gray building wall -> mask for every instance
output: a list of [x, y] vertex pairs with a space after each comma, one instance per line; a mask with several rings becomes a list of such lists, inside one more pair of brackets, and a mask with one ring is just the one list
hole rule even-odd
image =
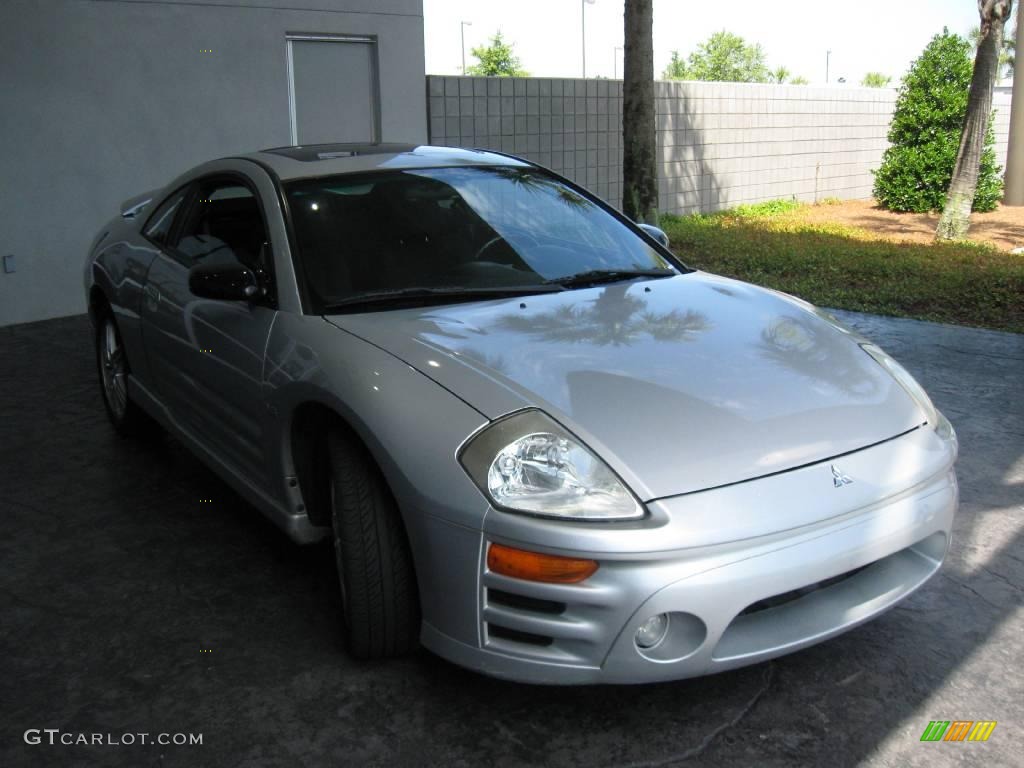
[[180, 1], [6, 0], [0, 5], [0, 103], [4, 104], [0, 139], [0, 255], [14, 254], [16, 272], [0, 275], [0, 325], [84, 312], [81, 275], [88, 243], [125, 198], [165, 184], [192, 165], [220, 156], [290, 143], [285, 33], [357, 34], [377, 37], [381, 105], [380, 124], [382, 140], [420, 142], [426, 140], [422, 0], [198, 0]]
[[[811, 202], [827, 197], [870, 198], [874, 171], [880, 164], [896, 96], [895, 90], [696, 82], [657, 82], [656, 99], [660, 208], [678, 214], [717, 210], [739, 204], [789, 197]], [[622, 82], [608, 80], [508, 79], [429, 76], [428, 81], [429, 130], [431, 143], [491, 148], [519, 154], [559, 172], [585, 186], [618, 207], [621, 203], [622, 148], [621, 144]], [[1005, 164], [1009, 111], [1009, 94], [995, 94], [996, 156]]]

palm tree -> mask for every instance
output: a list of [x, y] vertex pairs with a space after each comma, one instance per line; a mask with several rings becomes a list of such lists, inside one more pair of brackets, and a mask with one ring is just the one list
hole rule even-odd
[[624, 24], [623, 173], [623, 212], [635, 221], [657, 224], [658, 211], [653, 54], [653, 0], [625, 0]]
[[[1003, 71], [1002, 76], [1007, 77], [1012, 77], [1014, 72], [1016, 39], [1016, 22], [1012, 29], [1004, 30], [1004, 35], [1002, 45], [999, 54], [999, 64]], [[969, 31], [968, 36], [972, 42], [976, 53], [981, 40], [981, 34], [980, 27], [975, 26]]]
[[991, 111], [994, 85], [998, 71], [1005, 23], [1012, 12], [1012, 0], [979, 0], [979, 10], [981, 18], [980, 35], [968, 99], [968, 106], [953, 174], [936, 233], [938, 239], [952, 240], [965, 237], [969, 228], [971, 211], [977, 187], [982, 153]]
[[883, 88], [889, 85], [892, 77], [879, 72], [867, 72], [864, 76], [860, 84], [865, 87], [878, 88]]
[[496, 167], [492, 169], [482, 169], [507, 179], [517, 186], [532, 193], [554, 192], [558, 201], [571, 208], [580, 209], [594, 208], [594, 204], [557, 180], [537, 174], [528, 169]]

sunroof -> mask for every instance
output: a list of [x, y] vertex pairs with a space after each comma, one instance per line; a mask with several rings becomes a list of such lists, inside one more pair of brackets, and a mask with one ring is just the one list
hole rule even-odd
[[383, 154], [393, 154], [405, 152], [415, 149], [415, 145], [397, 144], [328, 144], [280, 147], [261, 150], [264, 152], [276, 154], [302, 162], [313, 162], [325, 160], [349, 158], [362, 155]]

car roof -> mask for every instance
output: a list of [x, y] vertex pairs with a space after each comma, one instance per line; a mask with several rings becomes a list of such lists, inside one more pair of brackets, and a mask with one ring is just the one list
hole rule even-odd
[[422, 145], [386, 143], [365, 144], [351, 143], [287, 146], [267, 149], [241, 156], [267, 166], [283, 181], [322, 176], [382, 170], [487, 165], [498, 166], [529, 167], [529, 163], [520, 159], [488, 150]]

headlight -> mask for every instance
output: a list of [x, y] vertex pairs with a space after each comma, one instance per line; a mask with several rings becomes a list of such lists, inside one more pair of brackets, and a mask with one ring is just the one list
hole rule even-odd
[[611, 469], [573, 435], [538, 410], [528, 410], [494, 423], [473, 438], [460, 455], [460, 460], [469, 475], [497, 508], [551, 518], [606, 521], [638, 519], [644, 517], [644, 509]]

